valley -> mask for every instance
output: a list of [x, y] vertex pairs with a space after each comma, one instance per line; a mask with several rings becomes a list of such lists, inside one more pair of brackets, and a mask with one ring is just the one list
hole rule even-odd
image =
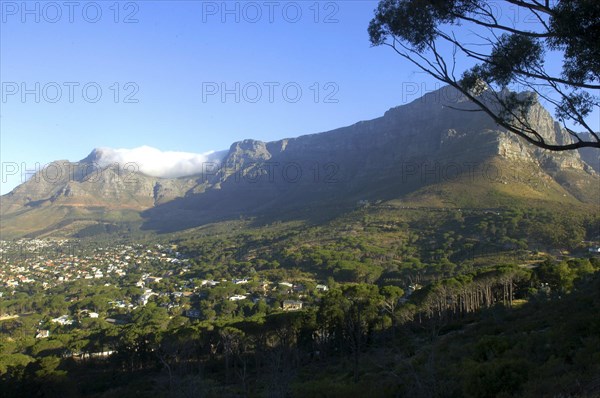
[[[181, 232], [163, 235], [129, 236], [120, 242], [118, 237], [21, 239], [1, 242], [0, 327], [4, 336], [0, 366], [3, 391], [31, 391], [48, 388], [75, 396], [133, 395], [139, 390], [161, 396], [199, 391], [208, 396], [247, 394], [251, 396], [279, 390], [290, 396], [306, 396], [327, 388], [332, 396], [347, 396], [346, 385], [365, 394], [374, 376], [383, 383], [376, 396], [400, 393], [423, 396], [449, 389], [468, 396], [503, 393], [537, 396], [553, 389], [552, 384], [536, 385], [551, 372], [551, 361], [570, 339], [548, 319], [565, 304], [571, 309], [570, 318], [592, 316], [596, 310], [579, 308], [582, 295], [592, 300], [600, 269], [600, 256], [591, 252], [600, 245], [596, 233], [600, 224], [598, 214], [577, 208], [490, 208], [486, 209], [414, 207], [401, 203], [361, 203], [345, 214], [322, 222], [281, 221], [265, 224], [249, 218], [211, 224]], [[594, 366], [580, 361], [560, 379], [561, 389], [594, 392]], [[521, 344], [533, 344], [541, 338], [554, 342], [553, 348], [525, 361], [517, 348], [509, 348], [519, 327], [540, 331]], [[502, 377], [503, 383], [479, 385], [481, 365], [499, 375], [514, 368], [549, 367], [545, 372]], [[434, 370], [420, 362], [440, 349], [447, 353], [434, 360], [436, 383], [424, 385]], [[591, 334], [587, 343], [575, 343], [572, 349], [595, 353]], [[104, 379], [104, 372], [113, 372], [112, 383]], [[463, 361], [460, 372], [450, 361]], [[323, 377], [308, 377], [318, 369]]]
[[[6, 396], [114, 397], [118, 396], [297, 397], [400, 396], [537, 397], [563, 390], [565, 396], [592, 397], [598, 390], [598, 286], [600, 274], [600, 176], [577, 152], [553, 153], [528, 146], [479, 114], [456, 112], [455, 106], [469, 106], [465, 97], [448, 95], [446, 87], [410, 104], [388, 110], [383, 117], [327, 132], [268, 142], [247, 139], [236, 143], [203, 166], [204, 173], [172, 178], [152, 176], [105, 160], [106, 150], [96, 149], [79, 162], [56, 161], [1, 198], [0, 259], [0, 387]], [[544, 135], [565, 141], [569, 137], [538, 103], [529, 116]], [[453, 97], [452, 105], [438, 100]]]

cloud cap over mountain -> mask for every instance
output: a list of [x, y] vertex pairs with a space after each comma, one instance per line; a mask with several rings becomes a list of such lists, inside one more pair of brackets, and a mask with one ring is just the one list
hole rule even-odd
[[198, 153], [171, 151], [164, 151], [148, 146], [142, 146], [130, 149], [122, 148], [109, 148], [105, 147], [97, 148], [85, 160], [96, 162], [100, 167], [104, 167], [117, 163], [123, 167], [126, 164], [135, 164], [139, 172], [150, 176], [164, 178], [174, 178], [193, 175], [201, 173], [208, 163], [220, 163], [228, 151], [211, 151], [203, 153]]

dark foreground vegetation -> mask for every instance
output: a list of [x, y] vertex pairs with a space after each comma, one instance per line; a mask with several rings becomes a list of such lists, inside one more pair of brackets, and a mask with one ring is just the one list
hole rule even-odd
[[[122, 274], [60, 282], [34, 282], [0, 290], [0, 385], [1, 397], [400, 397], [594, 397], [600, 395], [600, 256], [591, 252], [597, 245], [598, 218], [593, 214], [578, 217], [565, 212], [523, 211], [506, 209], [427, 211], [371, 206], [318, 226], [292, 223], [253, 227], [243, 221], [170, 237], [181, 253], [177, 264], [165, 260], [172, 251], [162, 241], [162, 255], [155, 242], [143, 245], [125, 244], [98, 252], [98, 242], [79, 242], [78, 249], [67, 254], [69, 270], [107, 261], [121, 266]], [[4, 257], [5, 263], [25, 268], [41, 258], [39, 253], [32, 258]], [[143, 299], [145, 290], [138, 286], [144, 279], [154, 294]], [[51, 318], [65, 315], [73, 323], [61, 325]], [[286, 301], [301, 302], [301, 307], [285, 308]]]
[[[35, 344], [29, 351], [36, 359], [18, 353], [10, 339], [3, 339], [0, 359], [1, 387], [3, 397], [56, 397], [96, 396], [100, 397], [241, 396], [343, 397], [356, 396], [532, 397], [547, 396], [593, 397], [600, 392], [600, 261], [593, 259], [555, 263], [549, 260], [530, 272], [514, 267], [495, 268], [434, 283], [413, 294], [408, 303], [396, 305], [401, 289], [364, 284], [348, 284], [334, 287], [324, 294], [319, 305], [303, 311], [268, 314], [257, 313], [243, 320], [228, 322], [190, 322], [184, 318], [169, 319], [166, 309], [150, 304], [133, 313], [132, 323], [116, 328], [99, 324], [80, 344], [114, 347], [115, 354], [103, 359], [68, 355], [75, 347], [61, 344], [61, 339], [45, 341], [45, 345]], [[550, 288], [538, 289], [531, 287], [542, 285]]]

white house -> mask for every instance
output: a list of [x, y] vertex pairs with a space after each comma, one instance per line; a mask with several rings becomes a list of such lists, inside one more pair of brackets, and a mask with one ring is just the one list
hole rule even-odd
[[64, 326], [66, 325], [70, 325], [74, 323], [74, 321], [69, 319], [68, 316], [69, 315], [64, 315], [57, 318], [52, 319], [52, 322], [55, 323], [59, 323], [59, 324]]
[[140, 304], [145, 306], [148, 302], [149, 298], [153, 296], [153, 295], [157, 295], [157, 293], [153, 293], [151, 289], [146, 289], [144, 294], [141, 295], [139, 299], [139, 302]]

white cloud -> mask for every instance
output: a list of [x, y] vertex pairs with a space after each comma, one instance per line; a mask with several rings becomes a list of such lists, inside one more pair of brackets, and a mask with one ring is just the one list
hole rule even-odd
[[97, 148], [96, 152], [98, 156], [95, 161], [102, 167], [117, 163], [123, 166], [127, 163], [135, 163], [139, 171], [150, 176], [168, 178], [187, 176], [200, 173], [206, 169], [208, 163], [220, 163], [227, 153], [227, 151], [213, 151], [200, 154], [196, 153], [168, 151], [164, 151], [148, 146], [142, 146], [137, 148], [129, 149]]

